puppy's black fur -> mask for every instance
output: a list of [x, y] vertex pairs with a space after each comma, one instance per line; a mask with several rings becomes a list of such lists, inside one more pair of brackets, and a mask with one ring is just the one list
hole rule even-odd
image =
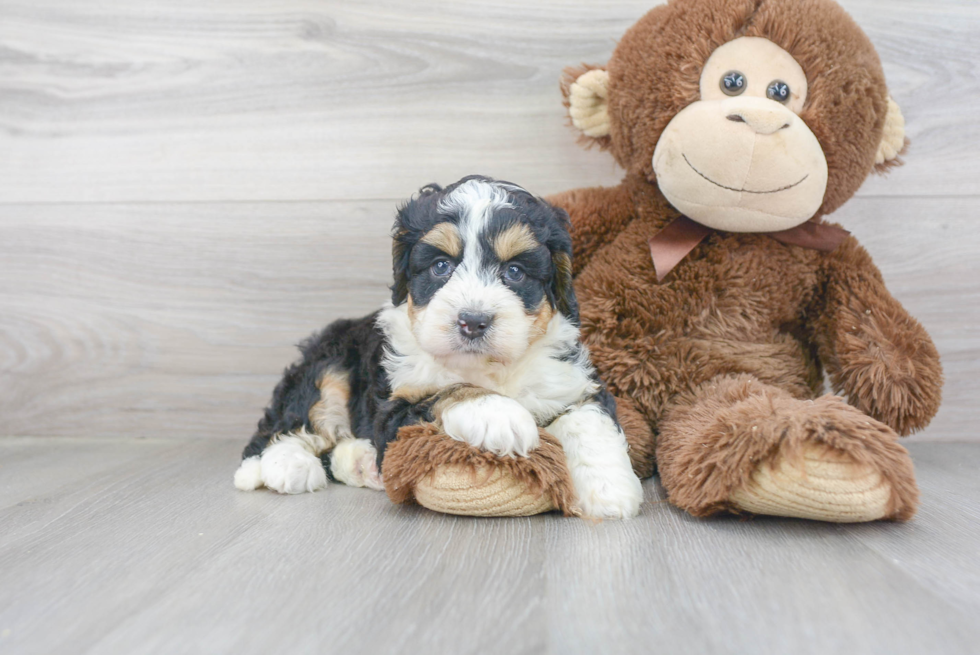
[[375, 325], [378, 311], [359, 319], [339, 319], [298, 345], [303, 357], [284, 371], [283, 378], [275, 388], [271, 404], [266, 409], [255, 434], [243, 452], [243, 458], [260, 455], [274, 435], [293, 432], [302, 428], [313, 431], [309, 411], [320, 398], [320, 391], [317, 383], [327, 369], [340, 369], [348, 372], [351, 391], [348, 406], [352, 430], [356, 436], [374, 441], [375, 428], [374, 423], [379, 408], [386, 403], [390, 394], [387, 377], [380, 363], [383, 355], [384, 335]]

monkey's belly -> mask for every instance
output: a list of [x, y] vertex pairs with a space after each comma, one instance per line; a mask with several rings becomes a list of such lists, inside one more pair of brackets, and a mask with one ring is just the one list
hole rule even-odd
[[598, 331], [586, 331], [582, 339], [590, 348], [595, 366], [613, 393], [622, 393], [633, 398], [657, 415], [675, 394], [687, 392], [719, 375], [749, 374], [764, 383], [778, 387], [801, 399], [812, 398], [819, 394], [822, 386], [822, 373], [802, 344], [789, 334], [775, 333], [767, 341], [755, 342], [713, 335], [671, 337], [652, 327], [643, 337]]

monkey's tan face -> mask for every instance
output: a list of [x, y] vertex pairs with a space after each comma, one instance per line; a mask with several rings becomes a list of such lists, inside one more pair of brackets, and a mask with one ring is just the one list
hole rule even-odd
[[743, 36], [716, 49], [705, 64], [700, 81], [700, 99], [683, 109], [670, 121], [659, 140], [653, 156], [653, 168], [662, 193], [675, 208], [696, 221], [716, 229], [738, 232], [776, 231], [792, 228], [812, 218], [822, 203], [828, 179], [827, 161], [818, 140], [798, 115], [806, 101], [807, 81], [802, 68], [790, 54], [767, 39]]

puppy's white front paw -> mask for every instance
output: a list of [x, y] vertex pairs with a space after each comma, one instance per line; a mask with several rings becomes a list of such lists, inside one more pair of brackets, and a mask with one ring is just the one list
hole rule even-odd
[[595, 403], [587, 403], [559, 417], [547, 429], [561, 441], [577, 496], [579, 507], [584, 518], [609, 519], [630, 518], [637, 515], [643, 498], [642, 485], [632, 469], [625, 435], [603, 408]]
[[344, 439], [339, 442], [331, 454], [331, 472], [334, 478], [348, 486], [365, 487], [380, 491], [384, 490], [383, 482], [377, 467], [377, 451], [367, 439]]
[[524, 457], [539, 444], [539, 436], [538, 427], [534, 418], [526, 408], [512, 398], [495, 394], [490, 394], [452, 405], [441, 414], [444, 431], [453, 438], [502, 456], [516, 454]]
[[261, 464], [259, 456], [253, 456], [243, 460], [236, 472], [234, 476], [234, 484], [239, 490], [248, 491], [254, 490], [262, 486]]
[[324, 488], [328, 482], [321, 460], [301, 445], [284, 440], [267, 446], [261, 457], [261, 476], [265, 486], [281, 493], [295, 494], [314, 491]]
[[572, 479], [578, 496], [578, 503], [584, 517], [598, 519], [620, 519], [631, 518], [637, 515], [643, 499], [643, 492], [641, 482], [631, 470], [626, 471], [618, 468], [611, 469], [601, 469], [590, 466], [580, 466], [571, 468]]

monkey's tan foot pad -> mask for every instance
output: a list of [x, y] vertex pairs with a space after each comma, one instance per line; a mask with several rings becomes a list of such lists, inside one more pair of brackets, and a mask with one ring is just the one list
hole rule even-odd
[[574, 491], [561, 446], [551, 435], [541, 432], [539, 446], [527, 457], [500, 457], [451, 438], [430, 423], [400, 428], [398, 438], [388, 445], [382, 468], [385, 487], [390, 499], [396, 503], [415, 502], [431, 510], [450, 514], [487, 517], [526, 516], [557, 510], [569, 515], [577, 515]]
[[764, 462], [757, 467], [747, 484], [735, 491], [730, 500], [738, 509], [752, 513], [846, 523], [871, 521], [888, 517], [892, 512], [892, 486], [872, 464], [858, 462], [847, 454], [818, 443], [807, 443], [792, 457], [779, 456], [775, 461]]

